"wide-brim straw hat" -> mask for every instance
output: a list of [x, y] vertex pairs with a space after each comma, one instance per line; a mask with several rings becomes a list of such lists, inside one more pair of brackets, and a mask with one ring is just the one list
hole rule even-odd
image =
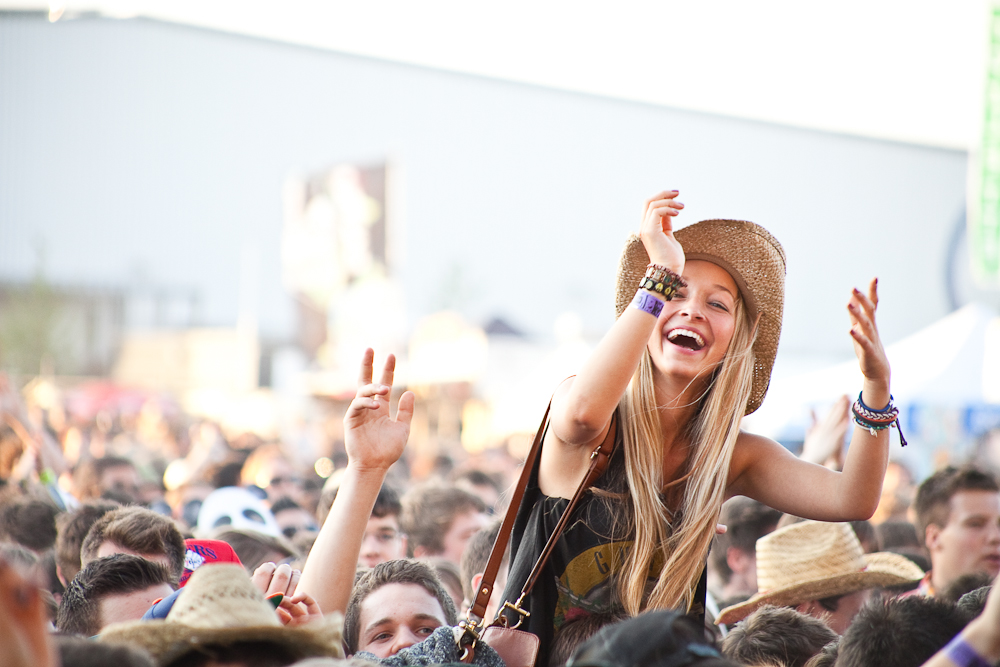
[[[783, 311], [786, 258], [781, 244], [763, 227], [748, 221], [714, 219], [699, 222], [674, 232], [675, 237], [684, 250], [686, 260], [704, 260], [714, 263], [728, 272], [738, 287], [752, 323], [760, 316], [757, 333], [753, 348], [755, 359], [752, 387], [745, 413], [750, 414], [760, 406], [767, 391], [779, 341]], [[639, 237], [633, 234], [628, 240], [621, 256], [617, 278], [616, 311], [618, 317], [631, 302], [646, 271], [649, 257]]]
[[885, 552], [865, 554], [850, 524], [807, 521], [787, 526], [759, 539], [756, 545], [758, 593], [742, 603], [722, 609], [716, 619], [717, 623], [731, 624], [744, 618], [762, 605], [793, 606], [806, 602], [842, 595], [870, 588], [892, 586], [915, 582], [923, 578], [924, 572], [910, 560], [897, 554]]
[[339, 615], [300, 626], [284, 627], [273, 607], [255, 587], [243, 567], [226, 564], [208, 564], [195, 571], [165, 619], [111, 624], [99, 636], [99, 640], [106, 643], [138, 646], [147, 650], [159, 664], [166, 664], [199, 647], [210, 645], [231, 645], [246, 642], [268, 642], [287, 648], [297, 660], [312, 657], [344, 657], [342, 645], [342, 623]]

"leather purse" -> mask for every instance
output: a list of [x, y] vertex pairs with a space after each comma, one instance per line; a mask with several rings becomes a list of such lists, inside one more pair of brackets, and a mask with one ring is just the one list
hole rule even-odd
[[[461, 660], [465, 663], [473, 663], [477, 643], [484, 642], [496, 651], [509, 667], [534, 667], [540, 644], [539, 638], [532, 633], [516, 629], [530, 614], [520, 606], [532, 589], [566, 525], [572, 512], [588, 488], [597, 480], [607, 467], [614, 449], [617, 424], [617, 412], [612, 418], [611, 426], [603, 442], [593, 450], [589, 468], [541, 552], [516, 602], [506, 602], [495, 619], [487, 625], [484, 618], [498, 572], [529, 480], [536, 463], [547, 428], [551, 404], [550, 400], [523, 467], [493, 547], [477, 593], [463, 620], [453, 629]], [[509, 626], [506, 611], [517, 613], [518, 621], [513, 626]]]

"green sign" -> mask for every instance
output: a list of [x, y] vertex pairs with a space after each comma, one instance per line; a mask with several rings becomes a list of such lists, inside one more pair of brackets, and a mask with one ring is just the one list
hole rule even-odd
[[982, 134], [978, 163], [972, 170], [973, 185], [970, 189], [969, 224], [970, 255], [973, 259], [973, 272], [978, 282], [986, 286], [1000, 285], [1000, 3], [994, 1], [989, 16], [989, 38], [984, 112]]

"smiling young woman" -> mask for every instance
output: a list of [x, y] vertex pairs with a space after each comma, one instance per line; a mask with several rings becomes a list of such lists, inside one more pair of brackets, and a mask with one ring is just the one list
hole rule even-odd
[[683, 206], [669, 190], [647, 200], [639, 235], [629, 239], [620, 262], [616, 300], [618, 318], [578, 375], [563, 382], [555, 392], [541, 454], [513, 528], [512, 561], [505, 598], [514, 603], [542, 546], [586, 471], [592, 451], [603, 442], [616, 418], [616, 449], [607, 470], [579, 504], [523, 608], [531, 613], [525, 625], [542, 639], [538, 664], [544, 664], [554, 634], [563, 623], [586, 614], [682, 607], [701, 614], [704, 563], [723, 501], [742, 494], [784, 512], [818, 520], [845, 521], [870, 517], [877, 505], [888, 454], [889, 368], [874, 322], [877, 299], [874, 280], [867, 295], [854, 289], [848, 304], [851, 333], [865, 379], [860, 403], [876, 421], [856, 430], [842, 474], [799, 460], [774, 441], [739, 431], [740, 419], [758, 408], [764, 399], [777, 349], [783, 309], [785, 254], [775, 237], [754, 223], [729, 220], [707, 220], [674, 232], [673, 221]]

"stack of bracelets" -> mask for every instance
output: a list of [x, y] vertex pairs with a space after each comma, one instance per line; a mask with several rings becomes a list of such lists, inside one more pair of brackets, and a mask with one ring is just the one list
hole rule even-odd
[[649, 292], [661, 295], [668, 301], [672, 300], [677, 290], [682, 287], [687, 287], [687, 283], [677, 274], [665, 266], [651, 263], [647, 266], [647, 272], [640, 282], [639, 288], [631, 304], [638, 309], [658, 317], [665, 303]]
[[883, 410], [875, 410], [865, 405], [862, 399], [862, 395], [860, 392], [858, 398], [854, 403], [852, 409], [855, 423], [860, 426], [869, 430], [873, 437], [880, 431], [888, 429], [892, 426], [896, 427], [899, 432], [901, 445], [905, 447], [907, 443], [904, 437], [898, 420], [899, 410], [893, 403], [893, 399], [891, 395], [888, 405]]

